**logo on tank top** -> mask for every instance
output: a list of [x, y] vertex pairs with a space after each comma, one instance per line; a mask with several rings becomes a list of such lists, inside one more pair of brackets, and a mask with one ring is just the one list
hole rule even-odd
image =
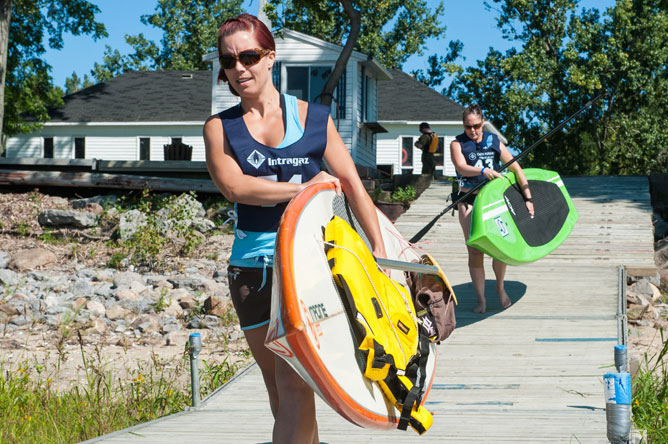
[[477, 157], [475, 153], [471, 152], [468, 156], [470, 160], [476, 160], [476, 156]]
[[256, 150], [254, 150], [249, 156], [247, 159], [248, 162], [257, 169], [263, 164], [266, 159], [266, 157], [262, 154]]

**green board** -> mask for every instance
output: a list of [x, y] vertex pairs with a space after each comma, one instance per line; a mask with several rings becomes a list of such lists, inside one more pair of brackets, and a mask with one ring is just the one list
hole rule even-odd
[[510, 172], [486, 184], [477, 195], [472, 213], [470, 237], [466, 245], [474, 247], [494, 258], [510, 265], [519, 265], [535, 261], [547, 255], [559, 246], [569, 235], [578, 217], [570, 197], [560, 176], [554, 171], [527, 168], [523, 170], [529, 183], [534, 204], [535, 217], [531, 218], [526, 207], [514, 174]]

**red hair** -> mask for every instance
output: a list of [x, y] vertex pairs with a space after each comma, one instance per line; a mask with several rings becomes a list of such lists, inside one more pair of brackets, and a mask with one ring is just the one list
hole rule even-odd
[[[245, 13], [232, 18], [227, 19], [219, 29], [217, 38], [218, 48], [218, 54], [219, 58], [223, 55], [221, 51], [221, 40], [225, 37], [241, 31], [251, 32], [259, 44], [262, 49], [269, 49], [275, 52], [275, 42], [271, 32], [264, 23], [259, 20], [256, 16]], [[228, 78], [221, 66], [218, 75], [218, 81], [228, 82]], [[235, 91], [230, 84], [230, 89], [233, 94], [238, 95]]]

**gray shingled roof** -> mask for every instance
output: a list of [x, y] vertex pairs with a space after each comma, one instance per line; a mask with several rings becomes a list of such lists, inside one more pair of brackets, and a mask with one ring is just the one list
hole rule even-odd
[[50, 110], [51, 122], [176, 122], [191, 121], [204, 122], [211, 113], [211, 71], [131, 71], [64, 97], [65, 106]]
[[430, 122], [441, 121], [461, 121], [464, 107], [458, 104], [424, 84], [418, 81], [411, 76], [398, 69], [389, 69], [394, 79], [378, 81], [378, 121], [426, 121]]

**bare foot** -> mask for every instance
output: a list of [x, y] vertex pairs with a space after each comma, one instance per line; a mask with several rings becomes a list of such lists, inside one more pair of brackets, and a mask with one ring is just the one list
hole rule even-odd
[[498, 291], [500, 306], [504, 309], [508, 308], [511, 304], [511, 301], [504, 289], [502, 289]]
[[478, 305], [474, 308], [473, 312], [476, 313], [481, 314], [485, 313], [486, 309], [486, 301], [483, 300], [482, 302], [480, 301], [478, 301]]

